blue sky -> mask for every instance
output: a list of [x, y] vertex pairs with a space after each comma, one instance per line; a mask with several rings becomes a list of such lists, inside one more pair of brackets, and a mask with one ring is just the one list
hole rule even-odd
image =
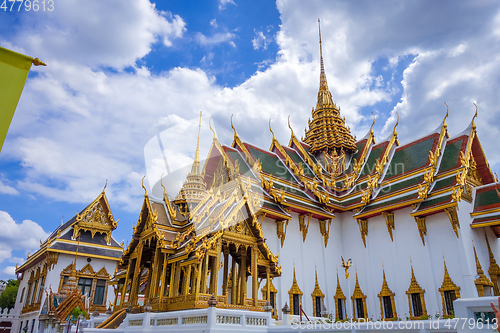
[[[129, 242], [132, 226], [137, 220], [143, 197], [141, 178], [148, 173], [144, 146], [159, 133], [169, 133], [173, 138], [167, 145], [180, 147], [169, 156], [174, 168], [180, 169], [190, 164], [196, 140], [196, 120], [200, 110], [212, 116], [220, 141], [230, 145], [233, 134], [228, 121], [231, 116], [241, 138], [265, 148], [269, 148], [271, 137], [266, 124], [271, 119], [277, 138], [286, 144], [290, 136], [286, 120], [289, 115], [296, 134], [301, 135], [314, 105], [319, 84], [318, 17], [322, 22], [323, 51], [329, 87], [352, 132], [359, 138], [366, 134], [374, 112], [376, 116], [375, 134], [380, 139], [388, 136], [396, 120], [396, 110], [401, 115], [398, 131], [401, 144], [424, 135], [438, 127], [446, 112], [445, 101], [450, 105], [449, 132], [452, 137], [467, 127], [474, 113], [473, 101], [479, 105], [478, 134], [493, 170], [500, 171], [500, 154], [495, 146], [500, 128], [500, 57], [500, 5], [495, 1], [438, 2], [434, 1], [220, 1], [162, 1], [155, 4], [145, 0], [86, 1], [67, 0], [54, 2], [54, 11], [0, 11], [0, 45], [43, 60], [48, 67], [32, 68], [0, 157], [0, 228], [5, 231], [0, 236], [0, 280], [11, 277], [16, 263], [20, 264], [62, 220], [66, 221], [95, 198], [108, 180], [106, 192], [115, 218], [120, 220], [114, 238]], [[210, 142], [202, 139], [202, 152]]]

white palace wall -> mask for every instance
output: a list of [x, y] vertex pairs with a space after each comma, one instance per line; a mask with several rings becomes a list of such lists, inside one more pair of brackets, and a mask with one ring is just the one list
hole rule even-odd
[[[426, 217], [427, 232], [424, 237], [425, 247], [422, 243], [415, 219], [411, 216], [412, 208], [409, 207], [394, 211], [395, 229], [391, 240], [384, 217], [379, 215], [369, 219], [366, 240], [366, 249], [363, 243], [358, 225], [351, 212], [337, 214], [331, 225], [328, 244], [325, 250], [323, 236], [321, 236], [317, 219], [312, 218], [305, 242], [302, 241], [302, 233], [299, 229], [298, 215], [292, 212], [293, 217], [288, 226], [283, 249], [276, 235], [276, 221], [265, 217], [262, 228], [267, 244], [274, 253], [279, 255], [279, 262], [282, 266], [282, 276], [272, 281], [278, 290], [276, 307], [280, 310], [289, 299], [288, 291], [292, 287], [294, 262], [298, 285], [303, 293], [302, 304], [306, 313], [312, 317], [313, 307], [311, 295], [315, 285], [315, 265], [317, 269], [319, 286], [325, 295], [325, 305], [328, 312], [335, 313], [334, 297], [337, 284], [337, 267], [341, 287], [347, 298], [346, 304], [348, 316], [352, 316], [351, 311], [352, 303], [350, 298], [354, 290], [357, 270], [360, 288], [367, 297], [367, 309], [369, 318], [377, 319], [381, 316], [380, 301], [377, 296], [381, 291], [383, 279], [383, 266], [389, 288], [395, 293], [395, 303], [398, 317], [403, 318], [410, 315], [407, 292], [411, 281], [411, 264], [418, 284], [426, 291], [424, 295], [427, 314], [434, 316], [437, 312], [442, 314], [441, 293], [437, 290], [442, 286], [444, 275], [443, 255], [444, 256], [449, 274], [454, 283], [461, 288], [460, 293], [462, 298], [479, 297], [474, 282], [476, 275], [476, 265], [471, 240], [472, 235], [482, 269], [488, 277], [489, 258], [484, 228], [470, 229], [471, 204], [462, 200], [459, 204], [458, 216], [460, 223], [459, 238], [457, 238], [447, 215], [443, 212]], [[341, 256], [346, 260], [352, 259], [354, 265], [350, 270], [350, 290], [342, 267]], [[486, 228], [491, 248], [496, 257], [500, 254], [497, 238], [490, 229]], [[248, 295], [251, 295], [251, 284], [248, 283]], [[259, 287], [259, 291], [265, 285], [264, 280]]]

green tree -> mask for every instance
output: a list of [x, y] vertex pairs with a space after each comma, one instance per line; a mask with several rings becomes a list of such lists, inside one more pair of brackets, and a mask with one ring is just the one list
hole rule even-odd
[[6, 285], [4, 292], [0, 294], [0, 308], [2, 309], [6, 308], [10, 309], [14, 308], [18, 290], [18, 284], [17, 280], [13, 279], [9, 279], [8, 281], [0, 280], [0, 284], [1, 283]]

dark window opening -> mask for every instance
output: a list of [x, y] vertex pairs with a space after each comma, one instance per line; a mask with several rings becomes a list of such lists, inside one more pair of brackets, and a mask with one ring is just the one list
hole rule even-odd
[[453, 302], [456, 298], [456, 295], [454, 290], [450, 290], [452, 291], [444, 291], [445, 306], [447, 315], [451, 315], [454, 310], [453, 306]]
[[298, 294], [293, 294], [293, 315], [299, 315], [300, 313], [300, 295]]
[[103, 305], [104, 299], [105, 290], [106, 284], [106, 280], [104, 280], [98, 279], [96, 283], [96, 288], [94, 298], [94, 304], [99, 305]]
[[419, 317], [423, 315], [422, 303], [421, 298], [419, 293], [412, 293], [411, 296], [411, 300], [413, 312], [413, 316], [415, 317]]
[[345, 319], [344, 318], [344, 312], [343, 301], [342, 299], [338, 299], [337, 302], [338, 314], [338, 318], [341, 320]]
[[315, 299], [316, 315], [317, 317], [321, 317], [322, 301], [321, 297], [316, 296]]
[[391, 298], [390, 296], [383, 296], [384, 318], [393, 318], [393, 312]]
[[357, 316], [358, 320], [360, 318], [365, 318], [363, 302], [363, 299], [359, 298], [357, 298], [356, 300], [355, 298], [355, 303]]
[[78, 282], [78, 286], [79, 290], [82, 295], [86, 295], [90, 296], [90, 295], [92, 288], [92, 279], [88, 278], [79, 278]]

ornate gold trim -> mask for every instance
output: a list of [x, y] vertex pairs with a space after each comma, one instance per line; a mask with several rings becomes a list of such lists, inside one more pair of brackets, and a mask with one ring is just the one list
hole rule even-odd
[[420, 299], [422, 310], [422, 316], [427, 316], [427, 312], [426, 307], [425, 300], [424, 296], [425, 290], [421, 288], [416, 279], [415, 276], [412, 264], [411, 265], [411, 273], [412, 275], [410, 284], [408, 289], [406, 292], [407, 296], [408, 294], [408, 299], [410, 318], [414, 320], [419, 318], [420, 317], [416, 317], [413, 313], [413, 306], [411, 296], [413, 294], [418, 294], [420, 295]]
[[313, 316], [316, 317], [317, 317], [316, 305], [316, 297], [320, 297], [321, 299], [322, 306], [324, 309], [324, 299], [325, 295], [322, 292], [319, 286], [317, 275], [317, 270], [315, 266], [315, 286], [313, 292], [311, 293], [313, 308]]
[[455, 293], [456, 298], [460, 298], [460, 290], [461, 288], [454, 283], [451, 279], [449, 275], [445, 261], [444, 257], [443, 255], [444, 271], [444, 276], [443, 281], [441, 287], [437, 289], [440, 292], [442, 301], [442, 310], [443, 314], [446, 314], [446, 307], [444, 293], [446, 291], [454, 291]]
[[338, 301], [339, 299], [344, 301], [344, 307], [343, 312], [344, 310], [343, 318], [345, 318], [346, 312], [345, 303], [346, 297], [343, 292], [340, 284], [339, 279], [338, 270], [337, 273], [337, 283], [336, 292], [334, 296], [335, 306], [335, 318], [340, 318], [339, 314]]
[[[397, 318], [397, 314], [396, 309], [394, 297], [395, 295], [388, 286], [388, 284], [386, 280], [385, 271], [383, 268], [383, 281], [382, 288], [380, 292], [377, 296], [378, 296], [380, 300], [381, 316], [382, 320]], [[387, 297], [386, 296], [390, 297], [393, 316], [392, 318], [385, 318], [384, 314], [383, 297]]]
[[367, 308], [366, 300], [367, 296], [363, 293], [360, 287], [358, 279], [357, 270], [356, 273], [356, 283], [354, 289], [353, 295], [351, 297], [353, 308], [353, 318], [356, 319], [360, 319], [358, 318], [357, 317], [357, 310], [355, 302], [356, 299], [361, 299], [362, 301], [364, 313], [364, 319], [368, 319], [368, 315]]
[[291, 314], [294, 315], [300, 315], [298, 314], [293, 313], [294, 306], [293, 301], [293, 295], [295, 294], [299, 294], [300, 304], [302, 304], [302, 297], [303, 293], [300, 289], [297, 282], [296, 277], [295, 266], [294, 264], [293, 273], [293, 282], [291, 287], [289, 291], [288, 290], [289, 297]]

